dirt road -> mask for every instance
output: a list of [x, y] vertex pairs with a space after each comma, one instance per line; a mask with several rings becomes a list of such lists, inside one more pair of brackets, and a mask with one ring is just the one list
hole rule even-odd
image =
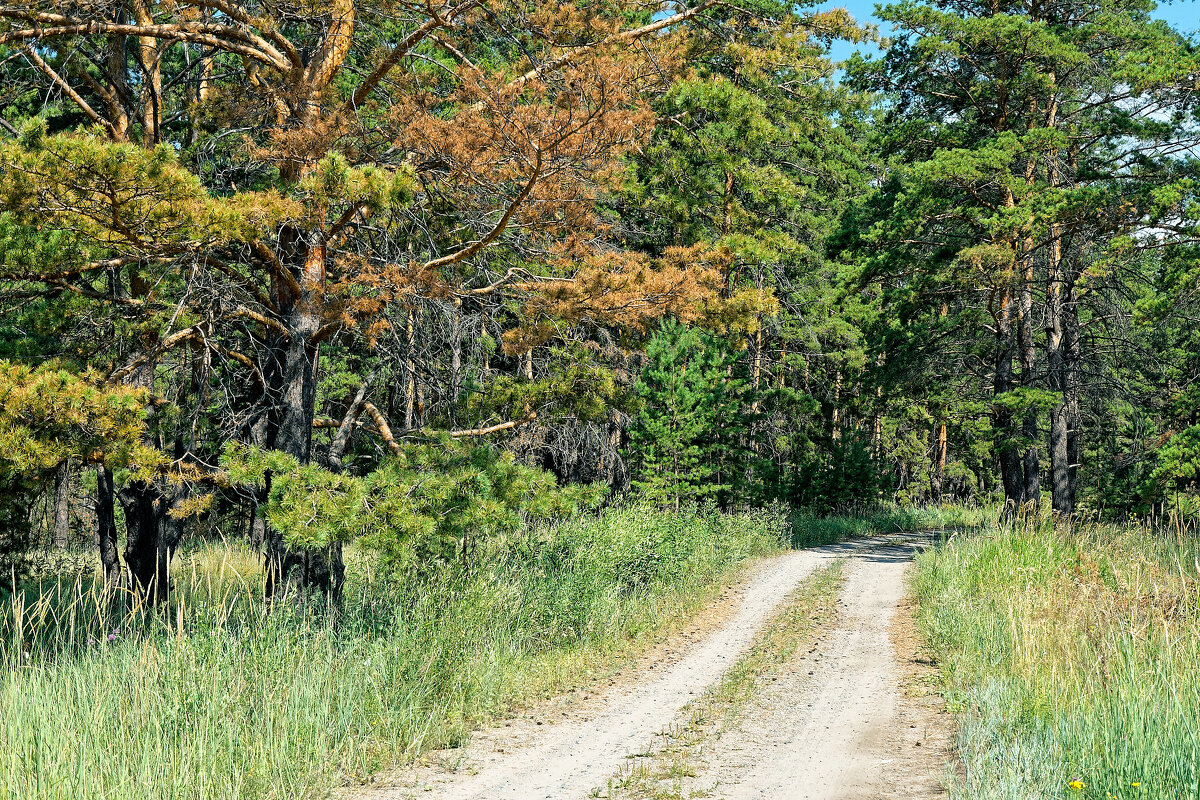
[[897, 544], [854, 554], [850, 562], [841, 599], [839, 621], [815, 652], [802, 654], [740, 714], [739, 723], [708, 750], [708, 768], [692, 782], [727, 800], [772, 799], [836, 800], [894, 798], [932, 798], [945, 796], [941, 781], [949, 754], [949, 725], [928, 704], [907, 698], [901, 690], [906, 677], [912, 677], [912, 655], [904, 646], [912, 644], [897, 613], [905, 594], [904, 575], [911, 559], [913, 543]]
[[674, 658], [597, 697], [588, 707], [559, 722], [526, 724], [484, 732], [453, 758], [453, 769], [417, 768], [388, 787], [349, 795], [364, 800], [400, 800], [404, 798], [567, 800], [597, 796], [632, 754], [645, 753], [658, 733], [680, 717], [688, 703], [714, 684], [768, 623], [790, 592], [808, 575], [842, 557], [849, 562], [836, 628], [826, 632], [817, 648], [800, 656], [757, 696], [736, 725], [705, 749], [706, 770], [687, 781], [719, 798], [860, 798], [937, 796], [941, 766], [934, 746], [920, 752], [915, 742], [928, 737], [928, 722], [903, 714], [901, 684], [904, 674], [889, 637], [894, 613], [904, 594], [903, 578], [914, 544], [895, 537], [883, 540], [863, 540], [784, 554], [760, 564], [742, 590], [740, 604], [725, 623]]

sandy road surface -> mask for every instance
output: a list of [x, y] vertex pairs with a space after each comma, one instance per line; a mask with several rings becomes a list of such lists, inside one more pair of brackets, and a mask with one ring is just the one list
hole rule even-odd
[[649, 749], [656, 734], [677, 719], [685, 705], [714, 683], [748, 646], [797, 584], [816, 570], [843, 556], [851, 560], [838, 626], [826, 640], [823, 656], [808, 654], [806, 659], [823, 661], [819, 671], [800, 659], [747, 710], [746, 724], [721, 736], [706, 758], [711, 768], [701, 777], [716, 797], [809, 798], [886, 797], [869, 789], [880, 785], [890, 750], [903, 736], [896, 711], [899, 675], [887, 632], [891, 614], [903, 594], [903, 574], [912, 548], [893, 540], [863, 540], [787, 553], [759, 564], [743, 589], [740, 606], [726, 623], [674, 659], [601, 696], [581, 715], [521, 733], [501, 730], [478, 738], [463, 751], [456, 771], [419, 769], [391, 785], [348, 795], [363, 800], [400, 800], [404, 798], [563, 800], [588, 797], [618, 772], [629, 756]]
[[945, 796], [941, 784], [949, 747], [948, 724], [926, 705], [904, 697], [901, 686], [910, 669], [893, 645], [898, 610], [905, 595], [904, 577], [915, 543], [898, 543], [857, 554], [850, 559], [839, 606], [839, 621], [813, 652], [801, 654], [742, 711], [737, 726], [723, 734], [707, 751], [708, 768], [694, 783], [727, 800], [877, 800], [881, 798], [931, 798]]

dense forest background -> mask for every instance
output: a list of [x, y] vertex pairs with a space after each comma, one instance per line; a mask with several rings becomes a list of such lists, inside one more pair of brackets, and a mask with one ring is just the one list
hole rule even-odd
[[776, 503], [820, 511], [851, 505], [973, 503], [1107, 517], [1200, 509], [1200, 159], [1200, 51], [1142, 0], [904, 1], [878, 11], [892, 32], [879, 55], [831, 62], [830, 43], [874, 36], [845, 13], [765, 0], [738, 3], [399, 2], [395, 0], [38, 0], [0, 6], [0, 550], [18, 556], [38, 547], [98, 547], [105, 581], [165, 598], [172, 555], [188, 537], [244, 538], [264, 553], [268, 595], [308, 586], [337, 593], [344, 582], [343, 545], [357, 540], [398, 571], [468, 560], [489, 535], [632, 496], [674, 510], [701, 501], [729, 509]]

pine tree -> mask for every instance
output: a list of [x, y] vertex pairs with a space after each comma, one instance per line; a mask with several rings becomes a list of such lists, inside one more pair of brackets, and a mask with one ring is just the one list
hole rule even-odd
[[653, 106], [668, 123], [657, 127], [649, 145], [634, 158], [634, 175], [618, 207], [625, 218], [638, 221], [630, 245], [654, 253], [670, 245], [710, 243], [730, 252], [729, 278], [732, 286], [770, 293], [772, 304], [754, 309], [753, 325], [723, 331], [731, 340], [740, 339], [737, 368], [755, 391], [755, 423], [745, 428], [740, 446], [755, 453], [753, 481], [740, 481], [747, 503], [793, 496], [798, 470], [829, 453], [832, 428], [852, 410], [855, 394], [838, 392], [838, 383], [854, 383], [864, 364], [857, 308], [840, 297], [836, 264], [826, 258], [825, 240], [847, 198], [866, 184], [855, 110], [860, 100], [836, 87], [830, 79], [836, 69], [826, 49], [831, 38], [861, 39], [865, 34], [842, 9], [824, 11], [763, 0], [718, 10], [713, 15], [736, 24], [699, 30], [689, 42], [687, 56], [694, 69], [671, 86]]
[[898, 32], [884, 57], [852, 65], [859, 86], [886, 92], [890, 101], [880, 133], [883, 152], [894, 167], [880, 191], [862, 205], [871, 222], [858, 218], [857, 250], [866, 260], [866, 281], [878, 281], [895, 318], [930, 329], [948, 308], [950, 320], [936, 325], [965, 333], [979, 379], [990, 387], [997, 459], [1009, 507], [1036, 507], [1040, 500], [1041, 445], [1048, 410], [1050, 472], [1054, 511], [1073, 513], [1084, 426], [1080, 405], [1090, 353], [1084, 350], [1083, 325], [1108, 318], [1108, 299], [1127, 291], [1121, 272], [1140, 248], [1160, 246], [1155, 230], [1184, 236], [1193, 223], [1187, 210], [1194, 165], [1177, 155], [1197, 141], [1198, 131], [1188, 117], [1196, 102], [1197, 55], [1184, 37], [1148, 16], [1153, 3], [1122, 0], [1063, 0], [1059, 2], [958, 3], [937, 1], [890, 4], [882, 13]]
[[[131, 323], [111, 346], [110, 381], [163, 389], [162, 395], [187, 398], [186, 425], [158, 417], [151, 432], [179, 463], [209, 463], [224, 439], [234, 438], [311, 463], [314, 426], [375, 432], [388, 451], [398, 447], [385, 414], [366, 397], [349, 403], [340, 422], [321, 419], [322, 389], [321, 354], [349, 346], [366, 352], [404, 318], [404, 428], [420, 427], [423, 386], [416, 378], [417, 315], [422, 303], [465, 304], [492, 321], [506, 358], [521, 360], [532, 378], [533, 349], [572, 325], [638, 330], [667, 313], [718, 312], [725, 277], [698, 259], [612, 258], [594, 201], [618, 180], [617, 159], [644, 138], [654, 122], [647, 98], [680, 69], [678, 34], [717, 3], [707, 0], [659, 19], [641, 4], [446, 4], [401, 6], [380, 0], [310, 2], [210, 2], [142, 0], [116, 4], [40, 1], [0, 7], [0, 44], [25, 64], [14, 74], [29, 91], [49, 89], [64, 102], [25, 127], [25, 136], [0, 148], [6, 205], [25, 230], [49, 228], [71, 239], [70, 258], [0, 272], [4, 285], [47, 298], [69, 294], [115, 310]], [[342, 570], [338, 546], [311, 555], [268, 530], [265, 542], [268, 592], [305, 586], [338, 593]], [[173, 501], [162, 482], [124, 486], [128, 518], [153, 532]], [[505, 430], [535, 419], [537, 408], [521, 408], [519, 417], [467, 430]], [[186, 362], [189, 370], [158, 370], [159, 365]]]
[[646, 362], [633, 388], [642, 405], [630, 433], [630, 455], [635, 474], [632, 486], [652, 501], [679, 508], [682, 503], [727, 492], [739, 476], [738, 442], [747, 426], [748, 418], [744, 410], [747, 394], [747, 382], [731, 373], [735, 360], [724, 341], [672, 320], [664, 322], [645, 349]]

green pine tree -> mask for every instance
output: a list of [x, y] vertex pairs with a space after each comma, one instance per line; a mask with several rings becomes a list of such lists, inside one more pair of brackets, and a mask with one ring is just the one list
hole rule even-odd
[[645, 348], [647, 361], [633, 389], [643, 404], [631, 431], [630, 452], [634, 474], [633, 487], [652, 501], [677, 508], [689, 500], [713, 496], [722, 501], [739, 478], [743, 461], [739, 445], [750, 418], [743, 410], [748, 389], [746, 381], [733, 370], [735, 359], [724, 340], [673, 321], [666, 321]]

